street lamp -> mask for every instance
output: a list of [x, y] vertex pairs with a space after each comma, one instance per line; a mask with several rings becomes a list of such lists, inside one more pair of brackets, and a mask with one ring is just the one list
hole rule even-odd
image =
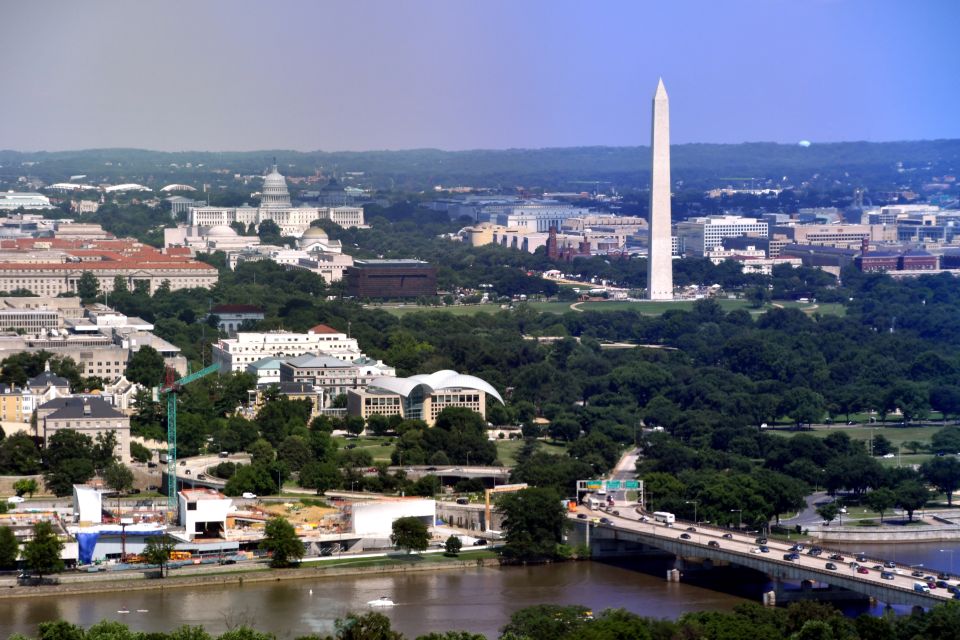
[[742, 529], [742, 508], [738, 509], [731, 509], [730, 512], [737, 512], [738, 514], [738, 530]]
[[950, 555], [950, 574], [952, 575], [954, 574], [953, 567], [953, 558], [954, 550], [952, 549], [941, 549], [938, 551], [942, 552], [951, 554]]
[[694, 516], [695, 514], [694, 520], [695, 524], [698, 524], [697, 514], [697, 510], [698, 500], [689, 500], [684, 502], [686, 503], [684, 504], [693, 504], [694, 506]]

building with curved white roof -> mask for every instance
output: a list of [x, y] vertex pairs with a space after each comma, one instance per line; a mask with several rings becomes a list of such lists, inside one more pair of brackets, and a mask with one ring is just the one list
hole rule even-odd
[[170, 184], [161, 188], [160, 191], [163, 192], [186, 191], [195, 192], [196, 188], [189, 185], [183, 184]]
[[133, 191], [153, 191], [148, 187], [135, 183], [123, 183], [125, 184], [114, 185], [105, 187], [104, 191], [109, 193]]
[[443, 370], [429, 374], [420, 374], [406, 378], [388, 377], [379, 377], [369, 380], [366, 389], [351, 389], [347, 391], [347, 401], [348, 414], [367, 418], [371, 415], [399, 415], [405, 419], [419, 419], [433, 426], [439, 413], [447, 407], [462, 407], [471, 409], [485, 418], [487, 399], [489, 395], [504, 405], [502, 397], [492, 385], [480, 378], [450, 370]]

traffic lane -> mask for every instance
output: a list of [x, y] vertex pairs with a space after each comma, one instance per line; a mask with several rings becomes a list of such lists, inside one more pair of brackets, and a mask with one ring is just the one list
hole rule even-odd
[[[798, 559], [790, 561], [783, 559], [783, 554], [790, 552], [790, 546], [777, 541], [768, 542], [767, 547], [771, 550], [766, 554], [751, 554], [750, 549], [758, 546], [753, 539], [723, 538], [722, 530], [702, 530], [690, 524], [670, 527], [653, 522], [639, 522], [611, 514], [604, 514], [613, 524], [623, 526], [624, 529], [651, 533], [655, 535], [702, 546], [709, 549], [710, 540], [717, 542], [718, 548], [750, 555], [762, 555], [764, 559], [785, 565], [800, 566], [811, 569], [823, 574], [825, 578], [833, 574], [842, 574], [849, 568], [849, 576], [861, 581], [899, 587], [907, 591], [914, 591], [914, 583], [923, 581], [911, 576], [894, 573], [894, 580], [883, 579], [881, 575], [886, 569], [877, 570], [865, 565], [866, 573], [860, 573], [848, 563], [837, 563], [821, 556], [810, 556], [802, 552]], [[941, 589], [933, 589], [931, 594], [942, 599], [953, 599], [948, 591]], [[827, 562], [834, 562], [837, 566], [837, 570], [826, 569]], [[684, 533], [690, 534], [689, 540], [681, 538]], [[689, 531], [686, 527], [693, 527], [695, 531]], [[876, 564], [882, 565], [882, 561], [875, 561]]]

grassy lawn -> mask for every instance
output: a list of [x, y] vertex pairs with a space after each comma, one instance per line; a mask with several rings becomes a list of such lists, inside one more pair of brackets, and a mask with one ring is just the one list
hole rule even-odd
[[391, 437], [365, 436], [361, 437], [344, 439], [338, 441], [340, 448], [345, 448], [350, 444], [356, 445], [353, 449], [369, 451], [375, 461], [389, 461], [394, 448]]
[[[578, 308], [585, 311], [637, 311], [646, 315], [660, 315], [670, 309], [690, 310], [696, 302], [691, 299], [671, 302], [652, 301], [593, 301], [581, 303]], [[841, 316], [845, 314], [845, 307], [838, 303], [815, 304], [790, 301], [776, 301], [759, 309], [753, 309], [748, 300], [720, 298], [716, 300], [725, 311], [744, 309], [756, 316], [775, 307], [797, 308], [811, 314], [816, 313]], [[432, 307], [411, 305], [368, 305], [367, 309], [380, 309], [398, 317], [412, 313], [423, 313], [427, 312], [448, 313], [459, 316], [474, 315], [478, 313], [496, 313], [504, 310], [499, 303]], [[520, 302], [513, 305], [523, 305], [538, 312], [562, 314], [570, 311], [571, 302], [545, 301]]]
[[[496, 441], [498, 456], [499, 461], [505, 466], [512, 467], [516, 465], [516, 457], [522, 448], [524, 443], [523, 440], [515, 440], [503, 439]], [[552, 454], [565, 454], [567, 447], [566, 443], [554, 442], [549, 442], [540, 440], [539, 450]]]
[[[839, 432], [847, 434], [852, 440], [869, 441], [872, 436], [882, 435], [888, 439], [895, 448], [907, 441], [915, 441], [928, 444], [933, 435], [942, 429], [941, 425], [901, 427], [892, 426], [882, 427], [834, 425], [830, 426], [822, 425], [810, 430], [797, 431], [789, 430], [779, 430], [771, 432], [784, 437], [792, 437], [800, 433], [812, 435], [818, 437], [824, 438], [832, 433]], [[909, 459], [911, 464], [915, 463], [920, 458], [926, 459], [930, 455], [922, 454], [907, 454], [905, 449], [902, 455], [902, 462], [906, 463]], [[896, 459], [887, 459], [888, 462], [896, 463]]]

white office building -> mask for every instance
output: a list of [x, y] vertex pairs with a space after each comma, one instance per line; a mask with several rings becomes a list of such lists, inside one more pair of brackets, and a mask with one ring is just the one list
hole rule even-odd
[[301, 356], [309, 353], [329, 356], [345, 362], [352, 362], [364, 356], [359, 348], [357, 340], [326, 325], [317, 325], [304, 334], [284, 331], [274, 331], [261, 333], [251, 332], [239, 332], [236, 338], [220, 340], [212, 346], [213, 362], [219, 365], [221, 373], [245, 371], [249, 365], [268, 357], [280, 358]]
[[731, 215], [702, 217], [690, 219], [676, 224], [675, 229], [683, 255], [702, 257], [717, 248], [722, 248], [722, 239], [729, 237], [738, 237], [746, 235], [763, 238], [768, 237], [768, 222], [757, 219]]

